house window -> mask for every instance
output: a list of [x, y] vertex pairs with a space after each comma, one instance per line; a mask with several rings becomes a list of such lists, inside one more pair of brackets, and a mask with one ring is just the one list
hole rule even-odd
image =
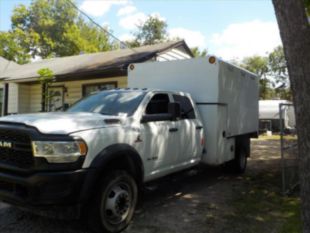
[[48, 98], [47, 105], [48, 103], [47, 110], [50, 112], [58, 111], [63, 110], [64, 106], [64, 94], [65, 90], [66, 90], [64, 86], [50, 86], [52, 87], [48, 87]]
[[102, 83], [86, 84], [83, 85], [82, 91], [83, 97], [90, 95], [90, 94], [98, 91], [105, 90], [113, 89], [117, 87], [117, 82], [106, 82]]

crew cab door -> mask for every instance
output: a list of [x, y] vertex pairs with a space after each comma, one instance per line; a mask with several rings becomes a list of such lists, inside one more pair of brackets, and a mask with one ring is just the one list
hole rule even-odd
[[184, 164], [193, 162], [195, 160], [199, 160], [202, 153], [202, 147], [201, 142], [203, 135], [203, 130], [202, 125], [200, 121], [197, 117], [192, 103], [190, 99], [186, 96], [175, 94], [173, 94], [174, 101], [180, 104], [181, 112], [181, 119], [176, 122], [176, 126], [180, 132], [179, 142], [178, 143], [180, 147], [180, 151], [177, 162], [180, 164], [184, 163]]
[[[177, 156], [179, 152], [178, 138], [180, 133], [176, 127], [176, 122], [169, 119], [161, 120], [157, 120], [141, 123], [141, 135], [144, 141], [144, 154], [146, 158], [146, 162], [145, 167], [147, 173], [152, 177], [163, 175], [163, 173], [168, 173], [170, 167], [176, 164]], [[149, 116], [153, 115], [168, 114], [168, 105], [170, 102], [170, 98], [168, 94], [164, 93], [155, 93], [152, 97], [146, 106], [144, 113]]]

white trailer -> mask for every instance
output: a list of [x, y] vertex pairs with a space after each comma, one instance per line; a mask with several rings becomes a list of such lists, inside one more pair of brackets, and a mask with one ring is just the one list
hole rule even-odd
[[259, 97], [258, 84], [258, 76], [234, 65], [212, 56], [204, 58], [190, 59], [178, 61], [158, 62], [152, 62], [140, 64], [133, 64], [128, 67], [128, 86], [134, 88], [154, 88], [187, 92], [191, 94], [197, 105], [202, 118], [205, 131], [206, 145], [207, 153], [202, 157], [203, 162], [212, 165], [218, 165], [234, 159], [238, 145], [238, 143], [248, 144], [247, 157], [250, 151], [249, 144], [249, 137], [257, 137], [258, 133], [258, 101]]
[[281, 103], [283, 105], [282, 110], [282, 114], [283, 124], [284, 130], [294, 130], [296, 126], [294, 108], [292, 102], [285, 100], [260, 100], [259, 103], [259, 115], [260, 127], [260, 131], [263, 132], [266, 130], [269, 130], [275, 132], [280, 131], [280, 110], [279, 108]]

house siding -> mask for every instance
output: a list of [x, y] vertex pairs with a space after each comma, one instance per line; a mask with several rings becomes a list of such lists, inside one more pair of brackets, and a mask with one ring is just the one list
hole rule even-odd
[[41, 102], [42, 92], [41, 85], [39, 84], [33, 84], [31, 85], [30, 86], [30, 90], [29, 101], [28, 112], [40, 112], [41, 110]]
[[8, 114], [14, 114], [18, 113], [18, 84], [14, 83], [10, 83], [8, 87], [9, 94], [8, 97]]
[[[117, 82], [117, 86], [121, 88], [127, 87], [127, 79], [126, 75], [121, 77], [107, 78], [87, 80], [62, 82], [53, 83], [52, 86], [64, 86], [67, 90], [64, 97], [64, 102], [70, 105], [74, 104], [77, 101], [82, 98], [82, 93], [83, 85], [88, 84], [96, 83]], [[33, 84], [29, 86], [29, 101], [27, 111], [23, 111], [26, 112], [40, 112], [41, 110], [41, 98], [42, 94], [41, 85], [39, 84]], [[11, 105], [11, 103], [8, 104]]]
[[30, 94], [30, 85], [22, 84], [18, 84], [18, 113], [27, 113], [29, 108]]

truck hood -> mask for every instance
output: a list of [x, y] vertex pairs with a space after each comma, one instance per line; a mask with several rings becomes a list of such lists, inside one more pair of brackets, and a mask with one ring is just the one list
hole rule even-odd
[[37, 128], [41, 133], [48, 134], [68, 134], [79, 131], [86, 130], [94, 128], [99, 128], [104, 127], [108, 124], [118, 124], [121, 122], [121, 118], [116, 116], [111, 116], [103, 115], [96, 113], [80, 113], [58, 112], [53, 113], [45, 113], [25, 114], [13, 115], [2, 117], [0, 118], [0, 122], [20, 123]]

